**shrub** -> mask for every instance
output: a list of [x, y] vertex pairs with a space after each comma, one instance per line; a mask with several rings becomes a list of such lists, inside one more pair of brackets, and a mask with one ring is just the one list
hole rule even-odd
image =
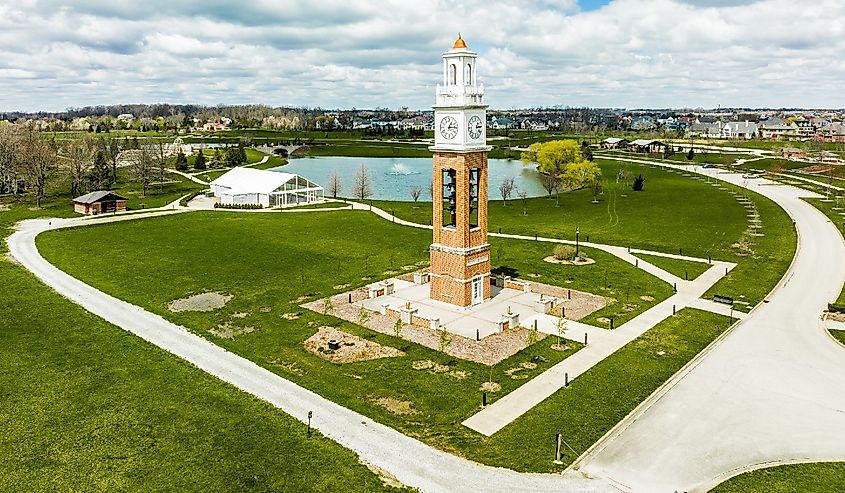
[[828, 311], [832, 312], [841, 313], [845, 313], [845, 304], [830, 303], [828, 306]]
[[250, 210], [262, 209], [264, 207], [259, 204], [223, 204], [218, 202], [214, 204], [214, 208], [227, 209]]
[[554, 247], [553, 256], [558, 260], [570, 260], [575, 257], [576, 249], [569, 245], [559, 244]]
[[180, 206], [187, 206], [187, 204], [197, 196], [204, 193], [204, 191], [195, 191], [180, 200]]
[[644, 187], [644, 183], [645, 179], [642, 174], [639, 174], [635, 179], [633, 183], [632, 188], [634, 191], [642, 191]]

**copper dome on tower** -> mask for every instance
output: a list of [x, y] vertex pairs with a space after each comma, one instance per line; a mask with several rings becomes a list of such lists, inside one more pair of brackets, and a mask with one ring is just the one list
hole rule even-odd
[[462, 38], [460, 32], [458, 36], [458, 37], [454, 43], [453, 45], [453, 49], [468, 49], [468, 47], [465, 42]]

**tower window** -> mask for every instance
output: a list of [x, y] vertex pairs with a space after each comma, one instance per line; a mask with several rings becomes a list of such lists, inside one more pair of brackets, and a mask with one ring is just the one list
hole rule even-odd
[[456, 171], [453, 169], [442, 169], [443, 196], [443, 226], [450, 227], [456, 227], [457, 204], [456, 199]]
[[478, 226], [478, 199], [480, 175], [480, 169], [476, 168], [469, 169], [469, 178], [470, 178], [468, 203], [469, 221], [470, 228], [474, 228]]
[[454, 64], [450, 64], [449, 67], [449, 83], [453, 85], [457, 85], [457, 72], [456, 65]]
[[471, 64], [468, 63], [465, 68], [465, 72], [464, 83], [466, 85], [472, 85], [472, 68]]

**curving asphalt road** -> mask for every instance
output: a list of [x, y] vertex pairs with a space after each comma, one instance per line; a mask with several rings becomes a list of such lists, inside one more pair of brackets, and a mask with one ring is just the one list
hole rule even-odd
[[745, 180], [739, 175], [702, 169], [698, 171], [733, 184], [747, 187], [777, 202], [794, 219], [799, 235], [799, 247], [791, 268], [772, 294], [692, 368], [677, 376], [637, 414], [628, 417], [575, 465], [581, 473], [611, 481], [624, 491], [650, 492], [704, 491], [733, 475], [759, 467], [788, 462], [845, 460], [845, 351], [826, 334], [820, 316], [828, 302], [836, 299], [845, 281], [845, 245], [837, 228], [819, 211], [801, 199], [815, 194], [762, 179]]

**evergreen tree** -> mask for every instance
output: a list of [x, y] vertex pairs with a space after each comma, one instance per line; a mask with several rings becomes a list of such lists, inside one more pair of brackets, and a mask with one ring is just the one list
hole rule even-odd
[[207, 166], [206, 165], [206, 160], [202, 150], [200, 149], [197, 154], [195, 158], [194, 165], [195, 169], [201, 170], [205, 170]]
[[181, 150], [177, 154], [175, 160], [175, 169], [179, 171], [186, 171], [188, 168], [188, 162], [186, 157]]

